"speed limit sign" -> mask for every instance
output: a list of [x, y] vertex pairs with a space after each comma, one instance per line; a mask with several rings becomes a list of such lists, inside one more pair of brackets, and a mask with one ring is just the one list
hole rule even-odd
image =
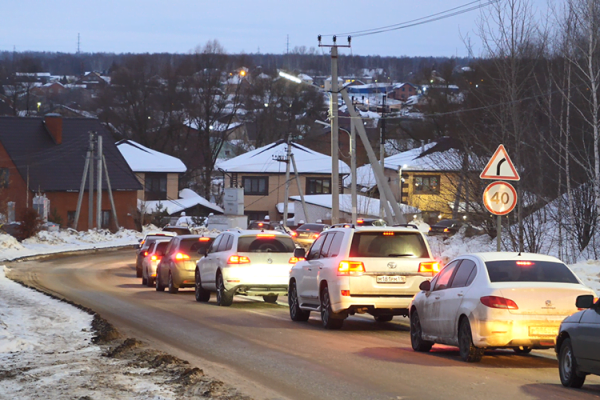
[[515, 208], [517, 201], [517, 194], [515, 189], [511, 184], [500, 181], [496, 181], [487, 186], [483, 194], [483, 199], [485, 207], [494, 215], [505, 215], [511, 212]]

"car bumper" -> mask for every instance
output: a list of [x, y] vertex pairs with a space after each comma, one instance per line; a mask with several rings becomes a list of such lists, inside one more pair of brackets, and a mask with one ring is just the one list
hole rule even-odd
[[554, 348], [561, 323], [565, 316], [543, 316], [519, 315], [510, 315], [510, 318], [500, 319], [490, 319], [471, 322], [472, 326], [473, 342], [476, 347], [515, 347]]
[[283, 295], [287, 294], [289, 278], [289, 269], [292, 266], [254, 265], [253, 266], [235, 267], [224, 268], [222, 271], [223, 275], [225, 289], [234, 291], [239, 294], [258, 295], [267, 295], [272, 294]]
[[178, 262], [174, 264], [173, 275], [174, 282], [177, 287], [195, 287], [195, 268], [196, 264], [195, 261], [184, 261], [182, 262]]

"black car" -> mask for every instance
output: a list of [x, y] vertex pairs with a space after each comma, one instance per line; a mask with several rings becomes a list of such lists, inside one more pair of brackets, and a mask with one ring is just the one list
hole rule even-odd
[[443, 219], [438, 222], [430, 227], [429, 231], [429, 235], [433, 236], [434, 235], [452, 235], [456, 233], [461, 227], [463, 223], [459, 220], [453, 219]]
[[600, 375], [600, 301], [594, 302], [593, 295], [581, 295], [576, 298], [576, 306], [580, 309], [585, 309], [568, 317], [561, 323], [555, 349], [559, 362], [559, 373], [561, 382], [565, 387], [580, 388], [584, 383], [587, 374]]

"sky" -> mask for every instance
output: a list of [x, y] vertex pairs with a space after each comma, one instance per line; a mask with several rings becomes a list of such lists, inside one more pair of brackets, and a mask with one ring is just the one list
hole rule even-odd
[[[379, 0], [372, 2], [353, 0], [338, 1], [324, 0], [305, 0], [297, 2], [282, 0], [229, 1], [185, 0], [107, 0], [100, 2], [65, 0], [42, 1], [38, 0], [0, 0], [3, 17], [0, 26], [0, 51], [42, 51], [76, 53], [79, 35], [81, 52], [145, 53], [150, 52], [188, 53], [214, 39], [218, 40], [228, 53], [266, 53], [285, 54], [289, 45], [290, 52], [295, 46], [315, 47], [319, 53], [328, 49], [318, 49], [317, 35], [339, 34], [395, 24], [423, 17], [466, 4], [473, 0]], [[395, 56], [469, 56], [462, 37], [469, 35], [478, 43], [475, 32], [480, 11], [476, 10], [456, 16], [419, 26], [373, 35], [353, 38], [351, 49], [340, 49], [341, 54]], [[322, 44], [331, 44], [332, 36], [324, 36]], [[338, 38], [338, 44], [346, 44], [346, 34]], [[529, 0], [536, 4], [546, 0]]]

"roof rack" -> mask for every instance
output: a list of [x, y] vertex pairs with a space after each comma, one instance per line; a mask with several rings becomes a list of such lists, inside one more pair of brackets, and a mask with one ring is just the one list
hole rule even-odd
[[397, 224], [392, 226], [397, 227], [408, 227], [413, 228], [418, 230], [418, 226], [414, 224], [406, 223], [408, 224]]

